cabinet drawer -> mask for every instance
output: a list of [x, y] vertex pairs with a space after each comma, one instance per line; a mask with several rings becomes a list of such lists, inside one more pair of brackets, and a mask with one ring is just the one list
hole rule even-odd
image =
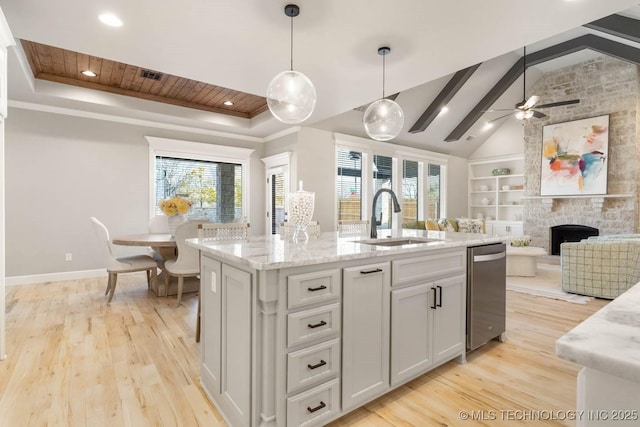
[[340, 411], [339, 402], [339, 380], [336, 379], [305, 392], [296, 395], [287, 399], [287, 427], [302, 426], [306, 427], [323, 425], [325, 420], [332, 417]]
[[340, 294], [340, 270], [337, 269], [295, 275], [288, 276], [288, 308], [290, 309], [307, 305], [319, 302], [334, 300], [338, 298]]
[[334, 335], [340, 332], [341, 319], [340, 314], [340, 303], [328, 305], [287, 315], [287, 344], [289, 347], [320, 338]]
[[289, 353], [287, 363], [287, 392], [291, 393], [307, 386], [314, 385], [338, 376], [340, 371], [340, 339], [336, 339], [291, 353]]
[[396, 286], [424, 281], [457, 274], [466, 270], [466, 250], [449, 252], [393, 261], [392, 270], [392, 286]]

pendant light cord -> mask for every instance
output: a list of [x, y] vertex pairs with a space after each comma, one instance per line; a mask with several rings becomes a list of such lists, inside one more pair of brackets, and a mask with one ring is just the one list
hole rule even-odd
[[293, 21], [294, 17], [292, 16], [291, 15], [291, 20], [290, 39], [290, 70], [293, 71]]
[[385, 96], [385, 64], [386, 54], [384, 54], [382, 55], [383, 61], [383, 67], [382, 86], [382, 97], [384, 100]]
[[526, 46], [524, 46], [523, 49], [523, 102], [527, 103], [526, 102]]

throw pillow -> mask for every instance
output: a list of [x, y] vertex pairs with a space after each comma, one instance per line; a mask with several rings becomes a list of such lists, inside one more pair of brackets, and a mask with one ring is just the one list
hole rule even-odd
[[442, 218], [438, 220], [438, 225], [440, 230], [443, 231], [451, 231], [455, 232], [456, 231], [452, 223], [446, 218]]
[[460, 232], [475, 233], [484, 233], [484, 220], [478, 219], [458, 218], [458, 229]]
[[440, 231], [440, 229], [436, 220], [431, 219], [427, 219], [426, 222], [426, 228], [427, 230], [436, 231]]

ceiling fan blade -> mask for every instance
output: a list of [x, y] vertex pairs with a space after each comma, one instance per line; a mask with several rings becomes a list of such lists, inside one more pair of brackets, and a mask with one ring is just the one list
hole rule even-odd
[[488, 112], [496, 112], [509, 111], [513, 111], [513, 109], [490, 109], [488, 110], [482, 110], [481, 112], [485, 113]]
[[533, 108], [534, 105], [538, 102], [539, 98], [539, 96], [532, 95], [522, 106], [521, 109], [528, 109]]
[[535, 108], [546, 108], [551, 107], [568, 105], [575, 104], [579, 103], [581, 101], [578, 99], [572, 99], [574, 100], [559, 101], [540, 105]]
[[512, 113], [510, 113], [505, 115], [504, 115], [489, 121], [486, 123], [492, 123], [497, 121], [501, 119], [512, 115]]
[[533, 116], [539, 119], [547, 117], [545, 114], [536, 110], [532, 110], [533, 112]]

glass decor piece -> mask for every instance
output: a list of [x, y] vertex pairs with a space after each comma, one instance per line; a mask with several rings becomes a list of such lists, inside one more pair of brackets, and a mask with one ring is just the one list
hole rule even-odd
[[313, 214], [315, 194], [314, 192], [303, 191], [302, 186], [302, 180], [299, 183], [299, 191], [289, 194], [289, 222], [294, 225], [296, 228], [292, 238], [293, 241], [307, 241], [309, 237], [307, 232], [307, 228], [311, 220]]

